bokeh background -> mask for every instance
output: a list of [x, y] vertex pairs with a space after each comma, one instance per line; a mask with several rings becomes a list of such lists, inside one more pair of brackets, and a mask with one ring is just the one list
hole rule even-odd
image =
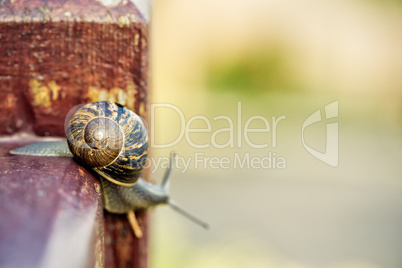
[[[267, 0], [191, 0], [155, 1], [152, 9], [151, 58], [152, 103], [169, 103], [182, 111], [186, 121], [197, 115], [205, 116], [211, 123], [212, 133], [191, 133], [191, 140], [198, 144], [210, 143], [213, 131], [228, 127], [224, 120], [213, 120], [217, 116], [227, 115], [235, 124], [234, 147], [218, 148], [212, 145], [203, 149], [194, 148], [185, 137], [172, 147], [163, 149], [151, 148], [153, 157], [157, 161], [173, 151], [191, 162], [187, 170], [176, 166], [172, 174], [171, 194], [175, 201], [210, 224], [210, 229], [206, 231], [166, 207], [157, 208], [152, 212], [151, 267], [184, 267], [188, 268], [239, 267], [395, 268], [402, 267], [402, 4], [400, 0], [309, 0], [289, 1]], [[309, 115], [334, 101], [339, 101], [339, 117], [330, 121], [339, 123], [339, 166], [332, 167], [315, 158], [304, 149], [301, 138], [302, 124]], [[256, 149], [246, 143], [242, 136], [242, 146], [237, 146], [237, 125], [241, 122], [242, 130], [247, 119], [255, 115], [263, 116], [272, 124], [272, 117], [287, 116], [278, 126], [275, 148], [272, 144], [272, 133], [251, 133], [250, 140], [256, 144], [270, 143], [268, 148]], [[164, 144], [174, 141], [180, 133], [181, 120], [176, 112], [170, 109], [155, 109], [154, 142]], [[242, 156], [247, 153], [252, 157], [264, 157], [270, 152], [286, 160], [286, 168], [233, 168], [235, 154]], [[324, 153], [326, 140], [326, 121], [311, 125], [305, 132], [306, 144]], [[197, 152], [207, 157], [230, 158], [232, 168], [195, 167], [194, 157]], [[163, 169], [151, 165], [153, 178], [158, 181], [165, 174]], [[222, 145], [231, 137], [228, 132], [215, 136]], [[206, 128], [206, 123], [196, 119], [190, 127]], [[263, 128], [262, 121], [254, 120], [250, 127]], [[239, 101], [242, 108], [242, 121], [237, 119]]]

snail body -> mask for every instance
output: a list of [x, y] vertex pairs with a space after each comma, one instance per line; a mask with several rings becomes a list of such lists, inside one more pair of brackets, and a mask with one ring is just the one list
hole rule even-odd
[[124, 214], [126, 212], [131, 223], [134, 211], [143, 210], [162, 204], [168, 204], [177, 211], [204, 227], [208, 228], [206, 224], [183, 210], [169, 198], [168, 189], [170, 175], [174, 154], [172, 154], [172, 160], [160, 187], [149, 183], [140, 178], [141, 173], [144, 167], [147, 158], [148, 144], [148, 138], [147, 131], [140, 117], [133, 112], [118, 104], [103, 101], [88, 104], [77, 110], [72, 117], [67, 126], [66, 133], [67, 141], [47, 142], [41, 142], [25, 146], [11, 151], [12, 154], [44, 156], [73, 156], [81, 165], [93, 170], [98, 174], [102, 187], [105, 209], [113, 213]]
[[124, 214], [130, 211], [136, 211], [145, 210], [151, 207], [162, 204], [168, 204], [169, 200], [168, 192], [165, 188], [151, 184], [140, 178], [135, 185], [128, 187], [121, 186], [101, 177], [101, 183], [103, 192], [105, 209], [112, 213], [120, 214]]

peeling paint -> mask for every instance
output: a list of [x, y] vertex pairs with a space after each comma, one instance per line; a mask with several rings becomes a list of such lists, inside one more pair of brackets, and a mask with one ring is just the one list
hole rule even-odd
[[137, 32], [137, 34], [135, 34], [134, 45], [137, 46], [138, 46], [140, 36]]
[[42, 76], [38, 75], [36, 80], [34, 79], [30, 80], [29, 84], [31, 91], [31, 92], [33, 99], [33, 104], [40, 107], [45, 108], [47, 108], [51, 106], [53, 101], [57, 100], [59, 97], [59, 93], [61, 89], [61, 88], [55, 81], [51, 81], [47, 84], [43, 84], [40, 80], [44, 80]]
[[104, 89], [100, 89], [95, 86], [91, 86], [88, 88], [87, 95], [91, 103], [92, 102], [101, 101], [105, 101], [116, 102], [127, 107], [129, 110], [134, 110], [135, 99], [135, 95], [137, 92], [133, 83], [129, 83], [125, 89], [119, 87], [115, 87], [108, 90]]
[[51, 106], [50, 94], [50, 90], [46, 86], [42, 85], [42, 83], [35, 79], [34, 79], [29, 82], [29, 84], [32, 94], [33, 100], [33, 104], [40, 107], [47, 108]]
[[[140, 107], [140, 102], [147, 102], [148, 41], [147, 26], [133, 21], [126, 27], [121, 28], [116, 23], [117, 15], [114, 23], [82, 23], [76, 20], [68, 20], [71, 22], [53, 22], [44, 24], [30, 21], [20, 27], [18, 22], [3, 23], [0, 32], [1, 42], [13, 44], [19, 43], [22, 45], [10, 47], [9, 53], [11, 58], [6, 57], [4, 62], [13, 62], [4, 66], [8, 72], [12, 73], [16, 66], [24, 66], [21, 75], [27, 80], [19, 81], [17, 76], [3, 76], [3, 87], [18, 85], [13, 92], [3, 91], [0, 100], [1, 113], [5, 123], [0, 126], [0, 133], [7, 134], [22, 131], [34, 132], [39, 135], [64, 135], [64, 124], [58, 125], [58, 121], [64, 122], [64, 116], [68, 113], [69, 108], [79, 103], [109, 100], [117, 102], [138, 113], [145, 109]], [[43, 10], [40, 12], [38, 8], [30, 10], [26, 9], [24, 17], [31, 18], [30, 13], [39, 13], [47, 12], [46, 8], [52, 11], [46, 17], [54, 12], [52, 5], [46, 6], [41, 5]], [[115, 13], [124, 16], [119, 19], [123, 24], [134, 18], [141, 20], [139, 13], [135, 12], [134, 16], [129, 16], [126, 12]], [[59, 15], [66, 19], [64, 15], [70, 15], [75, 18], [77, 10], [70, 8], [66, 10], [60, 10]], [[21, 113], [32, 113], [18, 120]], [[75, 30], [83, 35], [79, 38], [74, 34]], [[29, 103], [28, 108], [22, 107], [23, 103]], [[8, 33], [13, 31], [18, 31], [13, 34]], [[21, 95], [25, 100], [20, 101]], [[133, 6], [129, 3], [128, 8]]]
[[58, 99], [59, 93], [59, 92], [61, 88], [55, 81], [52, 81], [48, 83], [48, 85], [50, 89], [52, 92], [52, 99], [53, 101]]
[[130, 24], [130, 20], [128, 16], [120, 16], [117, 18], [117, 22], [120, 28], [124, 28], [123, 27], [128, 25]]
[[108, 97], [108, 101], [112, 102], [116, 102], [120, 104], [125, 106], [126, 104], [127, 95], [126, 94], [122, 89], [118, 87], [113, 87], [109, 92]]
[[103, 5], [107, 7], [113, 7], [118, 5], [119, 3], [120, 5], [121, 0], [96, 0], [99, 2]]
[[135, 14], [125, 14], [127, 15], [122, 15], [117, 18], [117, 22], [120, 28], [123, 28], [125, 26], [129, 26], [132, 22], [136, 21], [136, 17]]
[[99, 101], [99, 90], [96, 88], [98, 87], [90, 86], [88, 89], [87, 93], [88, 97], [92, 103], [93, 102]]
[[99, 101], [106, 101], [107, 99], [107, 90], [103, 89], [99, 91], [99, 98], [98, 96]]
[[136, 102], [135, 96], [137, 93], [136, 87], [135, 87], [134, 83], [130, 81], [130, 83], [129, 81], [126, 88], [127, 100], [127, 108], [131, 110], [134, 110], [135, 104], [135, 100]]
[[118, 103], [122, 103], [124, 102], [126, 106], [127, 96], [127, 95], [124, 90], [120, 89], [118, 89], [117, 96], [117, 101]]

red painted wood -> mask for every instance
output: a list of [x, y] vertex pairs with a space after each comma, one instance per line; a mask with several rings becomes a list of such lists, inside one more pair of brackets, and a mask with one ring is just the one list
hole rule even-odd
[[0, 267], [94, 267], [103, 265], [103, 205], [100, 184], [92, 174], [74, 162], [72, 158], [21, 156], [9, 155], [7, 150], [20, 146], [23, 142], [0, 142]]
[[27, 131], [43, 136], [64, 136], [64, 121], [70, 109], [77, 105], [102, 100], [110, 100], [115, 101], [142, 115], [146, 110], [148, 83], [148, 24], [136, 7], [131, 1], [124, 1], [116, 7], [106, 7], [96, 0], [5, 0], [0, 2], [0, 134], [11, 134], [21, 131]]
[[[0, 135], [28, 132], [39, 135], [64, 136], [64, 121], [67, 114], [74, 105], [104, 99], [120, 101], [121, 95], [126, 103], [121, 103], [147, 119], [148, 75], [148, 23], [131, 1], [123, 1], [115, 7], [105, 7], [96, 0], [2, 0], [0, 7]], [[142, 213], [137, 216], [145, 235], [139, 240], [135, 238], [125, 217], [105, 213], [105, 229], [103, 225], [101, 203], [97, 180], [87, 171], [68, 158], [33, 157], [8, 155], [8, 150], [30, 141], [0, 142], [0, 267], [81, 267], [71, 266], [53, 265], [56, 260], [76, 261], [85, 266], [92, 267], [94, 263], [108, 267], [135, 267], [144, 268], [148, 266], [147, 213]], [[70, 252], [85, 253], [86, 260], [75, 257]], [[62, 237], [72, 243], [65, 246], [61, 241]]]
[[137, 219], [143, 232], [143, 237], [139, 239], [132, 235], [133, 231], [128, 223], [126, 215], [117, 215], [109, 213], [105, 211], [105, 267], [148, 267], [148, 213], [142, 212], [140, 213], [136, 212]]

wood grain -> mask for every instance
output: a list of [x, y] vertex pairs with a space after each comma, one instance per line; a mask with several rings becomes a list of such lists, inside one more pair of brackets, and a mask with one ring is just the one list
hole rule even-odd
[[[131, 1], [122, 1], [116, 6], [108, 7], [95, 0], [2, 0], [0, 4], [0, 136], [4, 137], [22, 132], [43, 136], [64, 136], [65, 119], [74, 106], [100, 100], [115, 101], [134, 111], [142, 117], [147, 118], [148, 86], [148, 22]], [[131, 267], [144, 268], [148, 266], [148, 213], [138, 213], [137, 218], [145, 236], [140, 240], [134, 237], [126, 217], [103, 212], [99, 183], [93, 175], [78, 165], [70, 158], [10, 156], [8, 150], [35, 140], [18, 137], [0, 143], [0, 238], [0, 267]], [[69, 241], [64, 245], [63, 240]]]
[[93, 175], [69, 158], [23, 156], [9, 155], [7, 151], [21, 145], [21, 142], [1, 142], [0, 146], [1, 150], [0, 163], [0, 218], [0, 267], [102, 267], [104, 247], [103, 242], [103, 205], [100, 184]]

